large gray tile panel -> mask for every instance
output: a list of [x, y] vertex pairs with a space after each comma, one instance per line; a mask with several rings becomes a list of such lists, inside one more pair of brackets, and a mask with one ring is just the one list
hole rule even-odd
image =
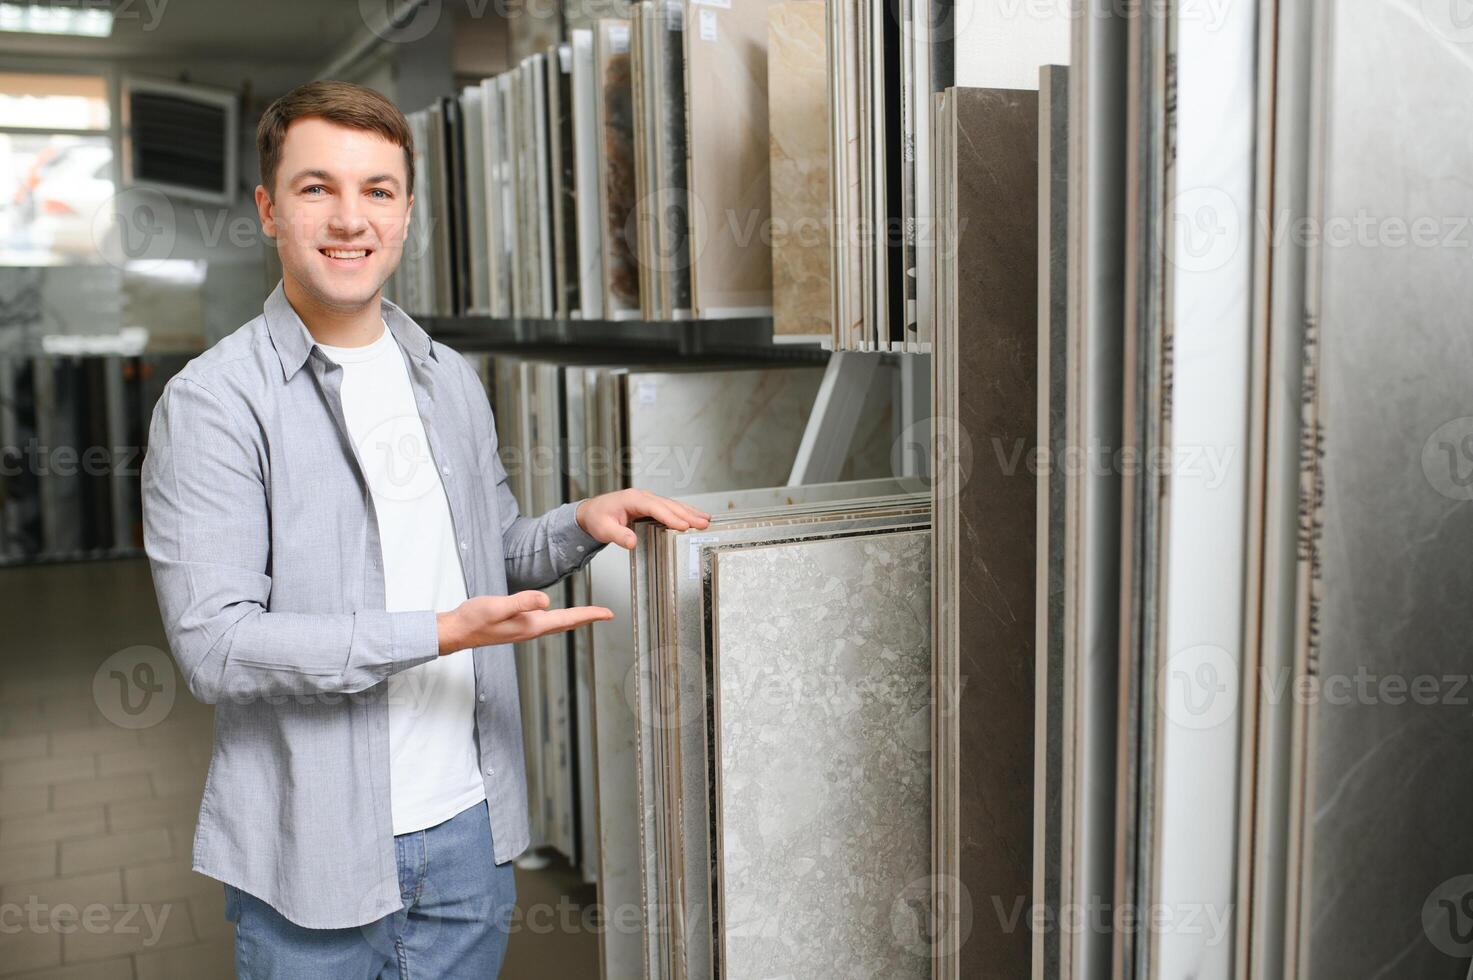
[[1037, 439], [1037, 346], [1038, 96], [1032, 90], [956, 89], [954, 138], [957, 234], [954, 350], [944, 354], [953, 363], [952, 407], [957, 427], [971, 445], [954, 486], [957, 521], [955, 545], [960, 594], [950, 614], [958, 643], [958, 745], [959, 879], [973, 911], [971, 933], [959, 950], [961, 976], [1013, 980], [1030, 971], [1031, 936], [993, 915], [994, 900], [1006, 908], [1032, 904], [1036, 484], [1026, 460]]
[[[734, 980], [787, 976], [929, 977], [930, 961], [913, 953], [890, 927], [892, 906], [930, 871], [929, 681], [930, 669], [929, 595], [930, 534], [920, 531], [716, 552], [714, 559], [715, 648], [712, 656], [716, 709], [723, 949], [721, 976]], [[828, 698], [804, 699], [801, 693], [830, 691]]]
[[[1312, 530], [1309, 631], [1301, 637], [1306, 668], [1326, 686], [1310, 709], [1305, 818], [1309, 839], [1301, 977], [1461, 977], [1473, 948], [1466, 942], [1473, 843], [1466, 818], [1473, 804], [1473, 712], [1445, 678], [1467, 673], [1473, 571], [1464, 546], [1473, 534], [1467, 438], [1473, 427], [1469, 385], [1473, 348], [1467, 320], [1473, 297], [1467, 216], [1473, 213], [1473, 186], [1465, 179], [1473, 152], [1469, 33], [1446, 5], [1409, 6], [1387, 0], [1342, 0], [1316, 5], [1328, 74], [1322, 81], [1323, 172], [1317, 221], [1351, 227], [1359, 215], [1380, 216], [1373, 233], [1346, 246], [1312, 249], [1308, 298], [1313, 384], [1307, 386], [1313, 426], [1304, 443], [1315, 463], [1308, 485], [1323, 491], [1303, 519]], [[1387, 247], [1398, 217], [1413, 229], [1429, 215], [1436, 231], [1419, 246]], [[1415, 692], [1414, 678], [1436, 677], [1433, 696], [1401, 696], [1378, 680], [1398, 678]], [[1378, 679], [1367, 694], [1331, 699], [1332, 680], [1353, 692], [1358, 671]]]

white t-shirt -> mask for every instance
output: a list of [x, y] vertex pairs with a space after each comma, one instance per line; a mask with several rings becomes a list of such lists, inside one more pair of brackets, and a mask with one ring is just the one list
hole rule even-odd
[[[451, 610], [468, 597], [444, 489], [430, 453], [401, 350], [386, 325], [380, 337], [369, 345], [349, 348], [319, 345], [328, 357], [342, 366], [341, 400], [344, 417], [371, 491], [382, 547], [386, 607], [387, 611]], [[393, 833], [397, 835], [433, 827], [486, 798], [478, 757], [475, 721], [475, 678], [470, 652], [460, 651], [389, 676], [388, 695]]]

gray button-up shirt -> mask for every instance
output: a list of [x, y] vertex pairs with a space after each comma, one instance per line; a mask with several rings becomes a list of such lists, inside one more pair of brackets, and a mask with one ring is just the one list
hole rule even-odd
[[[168, 383], [153, 415], [142, 481], [145, 543], [169, 644], [191, 693], [216, 707], [214, 744], [194, 842], [193, 869], [261, 898], [302, 927], [335, 928], [364, 925], [402, 907], [391, 818], [387, 677], [439, 654], [435, 611], [386, 612], [380, 540], [372, 500], [344, 421], [340, 396], [342, 370], [315, 346], [279, 283], [257, 317], [193, 360]], [[440, 471], [470, 596], [543, 587], [585, 564], [601, 546], [576, 523], [573, 503], [536, 518], [520, 516], [500, 460], [490, 403], [473, 370], [458, 353], [433, 340], [398, 307], [384, 300], [383, 316], [404, 354], [433, 460]], [[511, 860], [529, 845], [525, 767], [516, 676], [511, 646], [491, 646], [452, 654], [473, 657], [477, 690], [476, 727], [497, 863]]]

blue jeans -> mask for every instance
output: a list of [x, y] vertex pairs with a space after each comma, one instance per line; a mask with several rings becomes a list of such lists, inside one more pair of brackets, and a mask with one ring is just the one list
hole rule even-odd
[[262, 900], [226, 883], [226, 917], [235, 923], [238, 980], [425, 980], [454, 977], [493, 980], [498, 976], [506, 949], [515, 900], [512, 863], [496, 866], [486, 802], [482, 801], [445, 822], [425, 830], [396, 836], [395, 842], [403, 909], [358, 929], [310, 929], [292, 923]]

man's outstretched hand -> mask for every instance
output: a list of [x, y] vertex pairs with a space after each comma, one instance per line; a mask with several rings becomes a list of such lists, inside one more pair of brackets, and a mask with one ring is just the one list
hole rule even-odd
[[[468, 599], [453, 610], [438, 614], [439, 652], [445, 654], [468, 648], [521, 642], [545, 635], [566, 632], [590, 623], [613, 619], [613, 613], [605, 607], [589, 606], [550, 610], [547, 594], [533, 590], [506, 596], [479, 596]], [[602, 543], [612, 543], [633, 550], [638, 540], [629, 525], [637, 519], [649, 517], [675, 530], [704, 529], [710, 525], [710, 515], [682, 503], [634, 488], [585, 499], [576, 508], [576, 519], [585, 532]]]
[[709, 526], [710, 515], [677, 501], [637, 489], [629, 489], [588, 498], [579, 504], [576, 511], [577, 521], [584, 531], [600, 542], [616, 544], [632, 551], [638, 539], [630, 526], [636, 519], [649, 517], [675, 530], [703, 529]]
[[541, 591], [529, 590], [506, 596], [479, 596], [468, 599], [453, 610], [438, 614], [439, 651], [442, 655], [468, 648], [521, 642], [545, 635], [569, 631], [592, 622], [610, 620], [614, 616], [608, 608], [591, 606], [549, 610], [549, 597]]

